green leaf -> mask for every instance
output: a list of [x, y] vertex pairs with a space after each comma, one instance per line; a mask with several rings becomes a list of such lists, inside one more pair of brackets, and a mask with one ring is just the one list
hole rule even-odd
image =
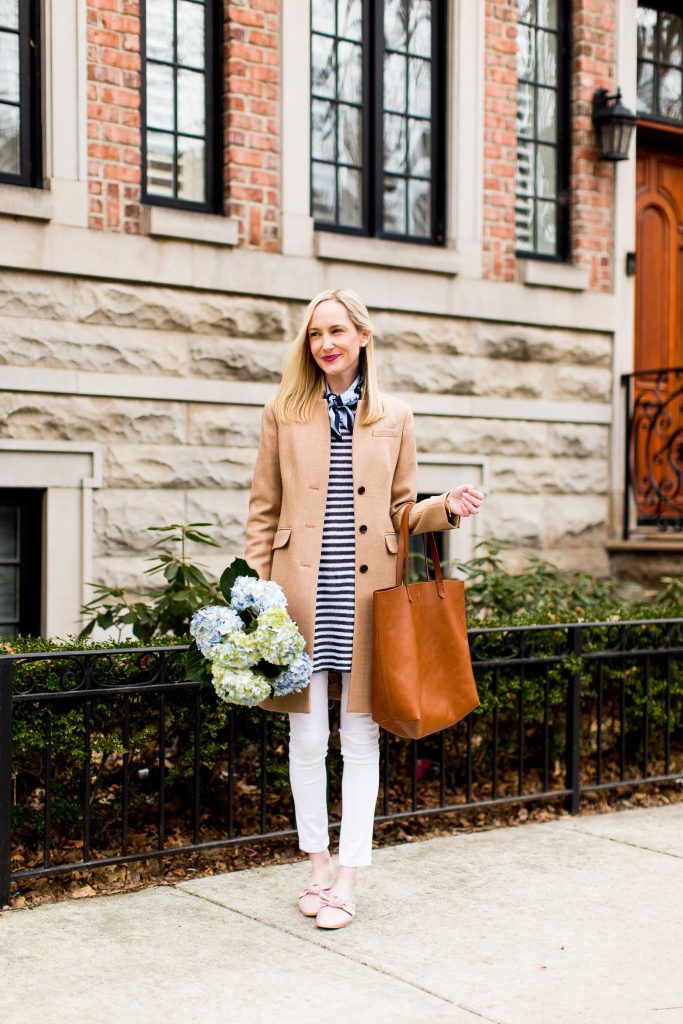
[[249, 576], [259, 578], [258, 572], [249, 566], [247, 562], [241, 558], [235, 558], [231, 564], [225, 569], [220, 579], [220, 588], [223, 595], [229, 604], [231, 596], [231, 589], [235, 581], [238, 576]]
[[211, 674], [208, 662], [201, 653], [197, 647], [196, 642], [192, 641], [186, 653], [186, 676], [187, 680], [199, 682], [211, 682]]

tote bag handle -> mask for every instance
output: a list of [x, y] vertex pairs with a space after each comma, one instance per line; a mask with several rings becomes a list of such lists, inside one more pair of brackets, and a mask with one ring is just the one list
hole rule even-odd
[[[411, 603], [410, 589], [407, 583], [408, 555], [409, 517], [410, 512], [416, 503], [411, 501], [405, 505], [402, 514], [396, 571], [396, 586], [401, 586], [406, 581], [405, 585], [408, 592], [408, 596]], [[428, 581], [429, 579], [429, 572], [427, 564], [427, 544], [428, 542], [434, 569], [435, 579], [434, 581], [439, 597], [445, 599], [445, 591], [441, 566], [435, 539], [433, 532], [429, 532], [424, 535], [425, 549], [425, 564]]]

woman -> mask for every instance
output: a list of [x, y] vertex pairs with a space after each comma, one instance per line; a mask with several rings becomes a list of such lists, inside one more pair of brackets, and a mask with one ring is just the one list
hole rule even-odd
[[[374, 358], [372, 328], [367, 309], [355, 291], [338, 289], [321, 293], [310, 302], [286, 363], [277, 395], [266, 403], [249, 505], [245, 557], [262, 577], [278, 581], [286, 592], [289, 614], [298, 623], [313, 661], [312, 681], [304, 691], [263, 702], [264, 709], [290, 712], [290, 773], [300, 848], [309, 854], [311, 874], [299, 893], [299, 910], [322, 928], [342, 928], [353, 920], [358, 867], [371, 864], [373, 819], [379, 784], [379, 730], [371, 715], [371, 647], [373, 590], [394, 585], [397, 538], [403, 507], [415, 499], [417, 462], [412, 413], [407, 403], [379, 392]], [[339, 869], [335, 878], [329, 851], [325, 764], [329, 734], [328, 705], [328, 670], [341, 671], [342, 816], [339, 847]], [[460, 485], [447, 492], [415, 503], [409, 518], [410, 533], [450, 530], [478, 511], [485, 495], [469, 485]]]

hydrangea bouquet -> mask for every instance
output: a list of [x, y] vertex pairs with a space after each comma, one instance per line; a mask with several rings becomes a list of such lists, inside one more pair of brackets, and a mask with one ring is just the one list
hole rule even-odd
[[212, 605], [199, 610], [191, 617], [190, 632], [194, 639], [187, 653], [187, 678], [199, 681], [210, 680], [220, 698], [230, 703], [252, 706], [274, 696], [282, 696], [304, 689], [309, 683], [313, 663], [304, 649], [305, 641], [296, 624], [286, 612], [286, 598], [280, 586], [274, 582], [260, 579], [257, 573], [242, 559], [235, 559], [221, 576], [220, 588], [227, 605]]

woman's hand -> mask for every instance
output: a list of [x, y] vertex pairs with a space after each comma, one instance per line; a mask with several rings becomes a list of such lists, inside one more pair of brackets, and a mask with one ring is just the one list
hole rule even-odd
[[462, 485], [448, 491], [447, 502], [448, 508], [451, 514], [458, 515], [464, 518], [477, 514], [485, 496], [484, 493], [469, 485]]

